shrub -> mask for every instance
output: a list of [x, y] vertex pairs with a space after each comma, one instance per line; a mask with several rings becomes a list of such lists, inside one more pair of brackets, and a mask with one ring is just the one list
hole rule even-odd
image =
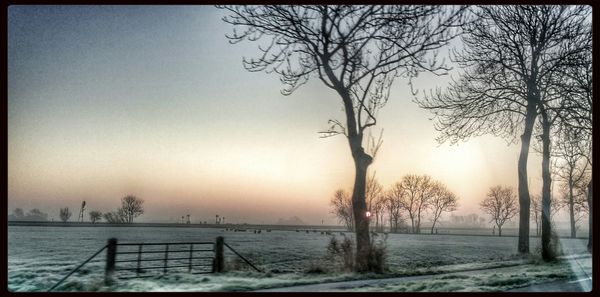
[[[352, 239], [344, 235], [341, 242], [334, 236], [331, 237], [327, 248], [327, 259], [332, 263], [331, 267], [335, 270], [347, 272], [350, 272], [354, 270], [354, 243]], [[377, 240], [371, 239], [371, 249], [368, 258], [368, 270], [372, 272], [381, 273], [388, 271], [387, 260], [387, 234], [385, 234], [383, 239]]]

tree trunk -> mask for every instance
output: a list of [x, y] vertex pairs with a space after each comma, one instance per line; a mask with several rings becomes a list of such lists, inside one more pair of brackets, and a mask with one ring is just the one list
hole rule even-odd
[[502, 231], [501, 227], [502, 228], [503, 227], [499, 226], [498, 227], [498, 236], [501, 237]]
[[550, 163], [550, 125], [546, 111], [542, 108], [541, 112], [542, 118], [542, 128], [543, 132], [542, 137], [542, 143], [543, 149], [542, 158], [542, 177], [543, 181], [542, 194], [542, 258], [547, 261], [554, 259], [556, 255], [552, 249], [551, 242], [552, 227], [551, 224], [551, 194], [550, 190], [551, 186]]
[[570, 234], [571, 238], [576, 238], [576, 231], [575, 220], [574, 207], [573, 186], [572, 176], [570, 176], [569, 179], [569, 206], [570, 226]]
[[528, 186], [527, 167], [528, 156], [531, 137], [536, 116], [536, 103], [528, 103], [525, 121], [525, 128], [523, 133], [521, 136], [521, 147], [518, 162], [518, 181], [519, 203], [520, 210], [519, 221], [519, 229], [518, 252], [525, 254], [529, 253], [529, 231], [530, 209], [530, 198]]
[[367, 168], [372, 162], [372, 158], [364, 152], [359, 139], [355, 138], [349, 137], [353, 157], [355, 164], [355, 169], [356, 173], [352, 198], [356, 243], [355, 271], [360, 272], [365, 272], [369, 271], [368, 262], [370, 251], [369, 222], [366, 213], [367, 212], [365, 195], [366, 189], [366, 184]]
[[592, 181], [591, 179], [587, 186], [588, 188], [587, 198], [588, 206], [588, 214], [589, 218], [588, 231], [588, 244], [587, 246], [588, 252], [592, 253], [592, 226], [593, 228], [592, 219], [592, 209], [593, 211], [592, 204], [593, 197], [592, 194]]

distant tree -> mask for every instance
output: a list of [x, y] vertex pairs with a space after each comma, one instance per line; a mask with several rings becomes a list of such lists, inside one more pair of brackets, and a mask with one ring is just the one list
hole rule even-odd
[[89, 212], [90, 221], [93, 223], [95, 223], [97, 221], [101, 220], [102, 216], [102, 213], [100, 211], [96, 211], [94, 210]]
[[387, 190], [385, 207], [388, 212], [388, 216], [390, 223], [390, 232], [398, 232], [399, 225], [402, 221], [402, 215], [401, 210], [405, 207], [404, 203], [406, 202], [405, 197], [407, 194], [400, 182], [396, 182], [388, 191]]
[[61, 208], [60, 211], [59, 215], [60, 219], [64, 222], [67, 222], [71, 216], [72, 214], [69, 209], [68, 207], [64, 207], [66, 208]]
[[244, 40], [264, 42], [258, 45], [260, 53], [256, 59], [244, 59], [244, 65], [248, 71], [264, 71], [277, 73], [286, 86], [282, 93], [287, 96], [314, 76], [338, 94], [344, 106], [345, 123], [339, 120], [330, 120], [331, 128], [323, 132], [323, 136], [346, 135], [355, 167], [355, 179], [352, 195], [356, 240], [356, 271], [366, 271], [370, 269], [367, 261], [370, 250], [369, 228], [365, 198], [367, 169], [373, 161], [377, 149], [364, 148], [365, 132], [376, 124], [378, 112], [387, 102], [393, 81], [398, 77], [412, 78], [425, 71], [444, 75], [448, 69], [442, 63], [438, 63], [435, 55], [429, 55], [449, 43], [456, 35], [456, 24], [461, 20], [463, 9], [449, 6], [375, 5], [312, 5], [300, 6], [267, 5], [249, 6], [220, 6], [230, 14], [222, 19], [234, 27], [233, 35], [227, 36], [233, 44]]
[[26, 216], [26, 219], [32, 221], [47, 221], [48, 216], [49, 215], [45, 213], [36, 208], [34, 208], [29, 211]]
[[337, 217], [340, 222], [344, 223], [348, 230], [348, 231], [352, 231], [354, 227], [354, 223], [352, 209], [352, 203], [351, 196], [345, 191], [339, 188], [335, 193], [330, 202], [332, 208], [331, 212]]
[[411, 223], [413, 233], [420, 233], [421, 220], [422, 216], [430, 205], [430, 201], [434, 193], [433, 181], [428, 175], [416, 175], [410, 174], [403, 177], [401, 183], [402, 189], [405, 191], [404, 200], [402, 204], [404, 208], [408, 213]]
[[118, 208], [116, 211], [103, 213], [103, 216], [106, 222], [113, 224], [120, 224], [127, 223], [127, 217], [125, 213], [122, 208]]
[[379, 220], [382, 213], [383, 203], [383, 188], [376, 178], [374, 173], [367, 179], [365, 196], [366, 196], [367, 209], [375, 218], [375, 230], [378, 230], [379, 226]]
[[554, 146], [554, 156], [558, 158], [555, 173], [561, 183], [560, 187], [562, 195], [562, 199], [561, 203], [567, 207], [570, 221], [570, 232], [571, 238], [576, 238], [576, 225], [580, 218], [579, 214], [583, 209], [587, 209], [587, 205], [580, 204], [587, 204], [587, 196], [577, 195], [577, 193], [587, 193], [576, 190], [582, 188], [583, 183], [587, 182], [588, 169], [589, 164], [582, 152], [586, 149], [581, 147], [582, 145], [579, 130], [565, 129], [560, 135], [560, 137]]
[[498, 235], [501, 236], [502, 228], [503, 225], [517, 214], [519, 210], [517, 203], [516, 196], [513, 191], [513, 189], [509, 187], [495, 186], [490, 189], [485, 199], [480, 204], [481, 209], [487, 214], [491, 216], [493, 221], [498, 228]]
[[18, 221], [23, 220], [23, 219], [25, 216], [24, 212], [23, 214], [23, 209], [19, 208], [15, 208], [11, 216], [9, 216], [8, 220], [10, 221], [15, 220], [13, 221]]
[[[436, 223], [440, 217], [443, 212], [451, 212], [456, 210], [458, 206], [457, 198], [455, 194], [448, 190], [447, 187], [440, 182], [434, 182], [433, 187], [433, 195], [429, 203], [431, 207], [432, 214], [431, 221], [432, 221], [431, 234], [433, 234]], [[473, 217], [473, 223], [477, 224], [477, 217]]]
[[121, 199], [122, 205], [120, 209], [123, 213], [126, 223], [133, 223], [133, 219], [144, 213], [143, 204], [144, 200], [132, 195], [127, 195]]

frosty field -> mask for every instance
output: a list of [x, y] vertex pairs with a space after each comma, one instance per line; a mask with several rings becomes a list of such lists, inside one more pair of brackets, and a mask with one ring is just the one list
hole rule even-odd
[[[8, 233], [8, 288], [12, 291], [46, 291], [73, 268], [105, 245], [108, 238], [117, 237], [120, 243], [204, 241], [214, 241], [217, 236], [223, 236], [228, 244], [269, 274], [273, 285], [280, 281], [276, 276], [285, 274], [288, 279], [294, 275], [303, 275], [308, 268], [321, 265], [330, 236], [315, 232], [274, 231], [257, 234], [250, 232], [234, 232], [216, 228], [127, 227], [65, 227], [9, 226]], [[389, 234], [387, 241], [390, 271], [435, 270], [439, 266], [463, 264], [467, 267], [473, 263], [481, 264], [515, 260], [517, 237], [505, 237], [452, 235], [435, 235]], [[104, 252], [99, 255], [98, 260], [83, 267], [82, 273], [73, 275], [61, 289], [68, 290], [98, 290], [103, 277]], [[175, 272], [161, 278], [160, 282], [180, 284], [179, 289], [203, 291], [210, 290], [214, 282], [203, 284], [208, 278], [202, 275], [191, 275]], [[140, 280], [119, 281], [118, 290], [135, 291], [158, 290], [174, 290], [167, 285], [153, 284]], [[564, 254], [579, 254], [585, 252], [587, 239], [560, 239]], [[231, 272], [225, 274], [229, 281], [235, 283], [232, 279], [245, 275], [241, 272]], [[531, 251], [537, 251], [540, 238], [531, 238]], [[227, 261], [234, 259], [232, 254], [226, 253]], [[261, 287], [269, 287], [268, 282]], [[349, 278], [353, 276], [340, 276]]]

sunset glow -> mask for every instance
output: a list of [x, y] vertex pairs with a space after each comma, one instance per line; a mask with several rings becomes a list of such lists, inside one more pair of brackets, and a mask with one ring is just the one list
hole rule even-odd
[[[327, 119], [343, 119], [341, 100], [333, 91], [314, 79], [290, 96], [280, 95], [281, 85], [277, 76], [245, 71], [240, 58], [256, 50], [253, 44], [230, 45], [225, 37], [230, 29], [221, 22], [221, 11], [209, 6], [181, 7], [59, 7], [11, 6], [9, 10], [8, 49], [8, 208], [40, 208], [56, 219], [61, 206], [75, 207], [85, 200], [89, 208], [104, 211], [115, 207], [123, 195], [133, 194], [144, 199], [147, 210], [139, 222], [164, 222], [176, 220], [189, 213], [193, 221], [213, 219], [219, 213], [232, 223], [273, 223], [279, 218], [297, 216], [308, 224], [338, 224], [329, 209], [329, 201], [336, 189], [352, 189], [354, 169], [347, 141], [343, 136], [321, 139], [318, 132], [327, 128]], [[373, 131], [376, 136], [383, 127], [383, 145], [370, 170], [386, 188], [406, 174], [427, 174], [444, 183], [460, 198], [457, 213], [479, 212], [478, 204], [490, 187], [499, 184], [516, 188], [518, 147], [498, 138], [484, 136], [454, 145], [436, 143], [431, 115], [415, 104], [406, 80], [398, 79]], [[533, 153], [529, 160], [532, 192], [541, 191], [539, 156]], [[422, 75], [414, 83], [417, 88], [428, 88], [443, 84], [448, 79]]]

